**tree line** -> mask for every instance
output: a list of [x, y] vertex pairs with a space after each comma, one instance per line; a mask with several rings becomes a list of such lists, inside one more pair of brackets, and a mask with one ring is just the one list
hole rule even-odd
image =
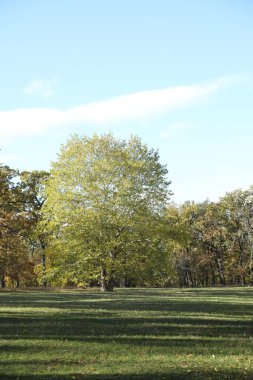
[[57, 159], [52, 165], [50, 172], [42, 171], [20, 172], [2, 164], [0, 168], [0, 287], [65, 286], [101, 286], [102, 290], [112, 291], [115, 286], [182, 286], [253, 285], [253, 188], [228, 193], [217, 202], [206, 201], [201, 203], [189, 202], [179, 205], [170, 202], [172, 194], [166, 166], [161, 164], [158, 151], [150, 149], [135, 135], [128, 140], [116, 139], [111, 133], [100, 136], [96, 135], [91, 137], [74, 135], [62, 146]]

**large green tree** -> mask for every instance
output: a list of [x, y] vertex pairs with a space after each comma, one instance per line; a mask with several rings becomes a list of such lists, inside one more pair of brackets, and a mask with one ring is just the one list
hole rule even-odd
[[61, 277], [63, 282], [72, 281], [76, 283], [100, 279], [101, 290], [112, 290], [116, 281], [130, 278], [142, 284], [149, 277], [157, 273], [164, 257], [166, 248], [163, 239], [163, 229], [164, 213], [170, 194], [166, 167], [159, 162], [159, 154], [142, 143], [138, 137], [131, 137], [128, 141], [116, 139], [110, 133], [102, 136], [84, 137], [73, 136], [61, 149], [57, 160], [52, 166], [51, 176], [46, 188], [47, 200], [43, 207], [44, 219], [41, 227], [51, 233], [51, 239], [49, 244], [48, 251], [52, 263], [51, 280], [55, 277]]

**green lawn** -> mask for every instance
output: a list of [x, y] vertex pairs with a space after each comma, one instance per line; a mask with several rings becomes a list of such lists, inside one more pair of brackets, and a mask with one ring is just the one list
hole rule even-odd
[[62, 291], [52, 292], [48, 291], [0, 292], [0, 379], [59, 379], [119, 379], [241, 379], [253, 379], [253, 288], [212, 288], [210, 289], [118, 289], [113, 293], [102, 294], [97, 291]]

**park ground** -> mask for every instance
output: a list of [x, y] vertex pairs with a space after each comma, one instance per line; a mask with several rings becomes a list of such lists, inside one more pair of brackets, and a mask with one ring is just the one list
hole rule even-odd
[[117, 289], [112, 293], [101, 293], [97, 290], [21, 291], [0, 291], [0, 379], [32, 380], [58, 380], [62, 379], [91, 380], [114, 379], [118, 380], [137, 379], [229, 379], [248, 380], [253, 379], [253, 288], [204, 288], [200, 289]]

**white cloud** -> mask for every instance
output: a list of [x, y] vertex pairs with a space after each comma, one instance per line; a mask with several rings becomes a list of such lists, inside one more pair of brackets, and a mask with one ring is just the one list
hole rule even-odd
[[107, 100], [82, 105], [64, 110], [44, 108], [35, 108], [19, 109], [0, 112], [0, 137], [9, 137], [41, 133], [56, 127], [67, 125], [73, 125], [77, 123], [112, 124], [127, 121], [149, 120], [151, 118], [171, 111], [177, 108], [188, 106], [197, 102], [220, 90], [221, 88], [233, 85], [244, 80], [244, 75], [222, 77], [206, 84], [198, 85], [173, 87], [169, 88], [140, 92], [121, 96]]
[[57, 84], [57, 80], [56, 79], [50, 80], [37, 79], [35, 80], [34, 80], [24, 88], [24, 93], [25, 93], [31, 96], [36, 95], [42, 96], [44, 98], [48, 98], [53, 96], [55, 91], [55, 85]]

